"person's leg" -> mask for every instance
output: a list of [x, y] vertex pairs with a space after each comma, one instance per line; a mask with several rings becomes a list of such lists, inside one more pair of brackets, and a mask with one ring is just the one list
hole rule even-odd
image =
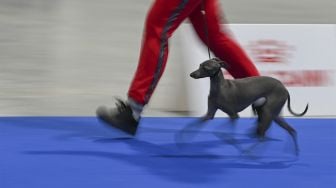
[[158, 83], [161, 76], [164, 71], [168, 54], [168, 40], [176, 29], [189, 14], [200, 4], [202, 0], [156, 0], [152, 6], [147, 16], [144, 31], [141, 51], [138, 66], [128, 92], [128, 101], [126, 102], [119, 100], [115, 109], [111, 110], [106, 107], [99, 107], [97, 110], [97, 115], [99, 119], [111, 126], [133, 135], [135, 134], [138, 125], [138, 121], [144, 105], [148, 103], [155, 88]]
[[[259, 72], [255, 66], [236, 41], [224, 30], [223, 25], [221, 25], [224, 21], [218, 0], [204, 0], [204, 4], [199, 5], [192, 13], [189, 18], [196, 32], [200, 38], [205, 44], [209, 46], [211, 50], [216, 56], [225, 61], [229, 64], [228, 72], [235, 78], [239, 78], [255, 76], [259, 76]], [[203, 8], [204, 8], [206, 15], [206, 26], [202, 12]], [[206, 27], [208, 31], [208, 40], [205, 30]], [[209, 45], [207, 44], [209, 39]]]
[[148, 103], [165, 69], [168, 55], [168, 40], [176, 29], [182, 22], [193, 10], [196, 7], [201, 3], [201, 0], [156, 0], [152, 6], [147, 16], [144, 30], [143, 41], [138, 66], [128, 92], [128, 101], [134, 111], [135, 117], [138, 117], [142, 110], [143, 106]]

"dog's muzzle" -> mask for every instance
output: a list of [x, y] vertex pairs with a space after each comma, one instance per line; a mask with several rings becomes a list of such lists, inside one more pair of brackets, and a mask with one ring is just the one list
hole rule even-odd
[[190, 78], [191, 77], [195, 79], [201, 78], [200, 77], [200, 71], [198, 70], [195, 71], [190, 74]]

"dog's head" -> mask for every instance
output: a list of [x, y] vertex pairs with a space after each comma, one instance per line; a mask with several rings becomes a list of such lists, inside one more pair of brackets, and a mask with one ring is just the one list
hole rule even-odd
[[200, 64], [199, 68], [190, 74], [191, 77], [195, 79], [203, 78], [208, 77], [212, 77], [216, 75], [221, 69], [222, 68], [228, 68], [228, 67], [227, 63], [217, 58], [213, 58], [211, 59], [206, 61]]

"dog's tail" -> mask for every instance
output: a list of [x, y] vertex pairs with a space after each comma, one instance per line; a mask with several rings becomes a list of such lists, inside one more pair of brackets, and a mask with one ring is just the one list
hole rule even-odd
[[301, 116], [305, 115], [308, 109], [309, 105], [310, 104], [307, 104], [305, 110], [301, 113], [296, 113], [291, 109], [290, 100], [290, 96], [288, 93], [288, 96], [287, 107], [290, 113], [295, 116]]

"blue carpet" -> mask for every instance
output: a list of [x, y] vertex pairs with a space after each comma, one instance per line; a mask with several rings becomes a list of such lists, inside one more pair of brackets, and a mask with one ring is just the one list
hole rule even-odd
[[[217, 118], [201, 126], [197, 126], [181, 131], [185, 127], [196, 119], [194, 118], [143, 118], [136, 137], [132, 138], [118, 131], [105, 127], [93, 117], [1, 117], [0, 122], [0, 188], [58, 188], [77, 187], [81, 188], [146, 187], [190, 187], [194, 188], [203, 187], [227, 187], [231, 188], [242, 187], [263, 187], [282, 188], [286, 187], [323, 188], [336, 188], [336, 119], [286, 119], [298, 132], [300, 155], [295, 156], [293, 143], [287, 133], [274, 123], [269, 131], [265, 142], [256, 145], [257, 140], [250, 137], [251, 130], [254, 126], [254, 119], [243, 118], [238, 121], [236, 126], [229, 125], [228, 120], [224, 118]], [[248, 152], [243, 152], [255, 146]]]

